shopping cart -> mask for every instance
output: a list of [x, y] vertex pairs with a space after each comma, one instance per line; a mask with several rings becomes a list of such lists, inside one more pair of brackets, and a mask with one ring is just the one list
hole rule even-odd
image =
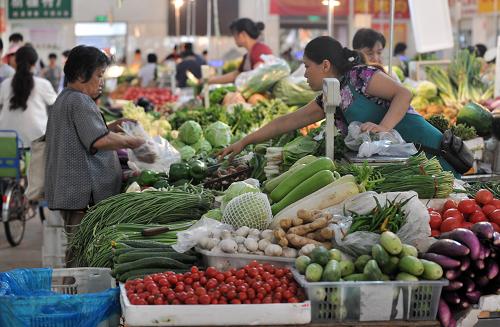
[[1, 219], [3, 223], [7, 240], [12, 246], [16, 246], [20, 244], [24, 235], [26, 221], [36, 216], [37, 208], [39, 209], [41, 219], [44, 220], [43, 208], [39, 203], [31, 202], [25, 197], [24, 192], [27, 184], [27, 180], [22, 168], [23, 162], [26, 168], [29, 163], [29, 154], [24, 153], [22, 141], [21, 141], [17, 132], [13, 130], [0, 130], [0, 193], [2, 196]]

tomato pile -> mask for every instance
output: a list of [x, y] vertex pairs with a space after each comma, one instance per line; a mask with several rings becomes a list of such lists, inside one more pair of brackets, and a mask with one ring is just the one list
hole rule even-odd
[[125, 283], [127, 296], [132, 305], [179, 305], [183, 304], [192, 305], [198, 304], [202, 305], [215, 304], [242, 304], [297, 303], [305, 300], [305, 293], [294, 280], [291, 271], [287, 268], [276, 267], [269, 264], [260, 264], [254, 261], [240, 269], [234, 269], [224, 272], [219, 271], [212, 266], [203, 271], [194, 265], [190, 271], [183, 274], [178, 274], [169, 271], [146, 276], [142, 279], [130, 280]]
[[478, 222], [489, 221], [497, 232], [500, 232], [500, 200], [494, 198], [491, 192], [485, 189], [481, 189], [476, 194], [474, 199], [464, 199], [457, 203], [452, 200], [447, 200], [441, 212], [431, 208], [428, 209], [430, 217], [431, 236], [437, 237], [442, 233], [450, 231], [460, 227], [469, 229], [474, 224]]
[[173, 102], [178, 98], [172, 94], [171, 90], [167, 88], [151, 88], [133, 87], [129, 87], [125, 92], [123, 98], [126, 100], [130, 100], [134, 101], [142, 97], [149, 99], [155, 106], [161, 106], [168, 102]]

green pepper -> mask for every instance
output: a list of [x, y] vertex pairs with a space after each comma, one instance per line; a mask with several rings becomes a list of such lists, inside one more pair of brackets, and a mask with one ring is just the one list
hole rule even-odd
[[203, 180], [206, 176], [207, 172], [207, 167], [205, 163], [203, 161], [199, 160], [195, 160], [190, 163], [190, 174], [195, 180], [199, 180], [199, 181]]
[[140, 186], [150, 186], [155, 184], [158, 180], [158, 175], [156, 172], [149, 170], [143, 170], [140, 174], [137, 180]]
[[182, 163], [175, 163], [170, 166], [169, 173], [169, 180], [173, 182], [184, 179], [190, 179], [190, 166], [186, 163], [180, 162]]

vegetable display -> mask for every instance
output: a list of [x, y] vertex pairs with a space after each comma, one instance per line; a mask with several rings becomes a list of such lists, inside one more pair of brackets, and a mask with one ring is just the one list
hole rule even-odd
[[129, 87], [125, 92], [122, 99], [135, 101], [140, 98], [146, 98], [152, 102], [157, 106], [161, 106], [169, 102], [174, 102], [177, 98], [177, 96], [173, 95], [171, 90], [166, 88], [151, 88], [133, 87]]
[[239, 269], [233, 269], [223, 272], [213, 267], [209, 267], [204, 271], [195, 266], [191, 267], [190, 271], [183, 274], [168, 271], [146, 276], [142, 279], [129, 280], [125, 284], [128, 298], [132, 305], [191, 305], [200, 304], [204, 305], [227, 304], [260, 304], [283, 303], [297, 303], [305, 301], [305, 293], [295, 281], [289, 268], [280, 268], [267, 264], [263, 265], [254, 261]]

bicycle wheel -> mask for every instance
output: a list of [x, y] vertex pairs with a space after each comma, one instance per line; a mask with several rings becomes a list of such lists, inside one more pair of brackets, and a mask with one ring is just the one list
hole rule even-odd
[[2, 214], [6, 236], [8, 241], [11, 246], [16, 246], [20, 244], [24, 236], [26, 219], [26, 203], [27, 199], [24, 197], [24, 193], [19, 184], [12, 183], [7, 189], [5, 193], [5, 202], [3, 203]]

